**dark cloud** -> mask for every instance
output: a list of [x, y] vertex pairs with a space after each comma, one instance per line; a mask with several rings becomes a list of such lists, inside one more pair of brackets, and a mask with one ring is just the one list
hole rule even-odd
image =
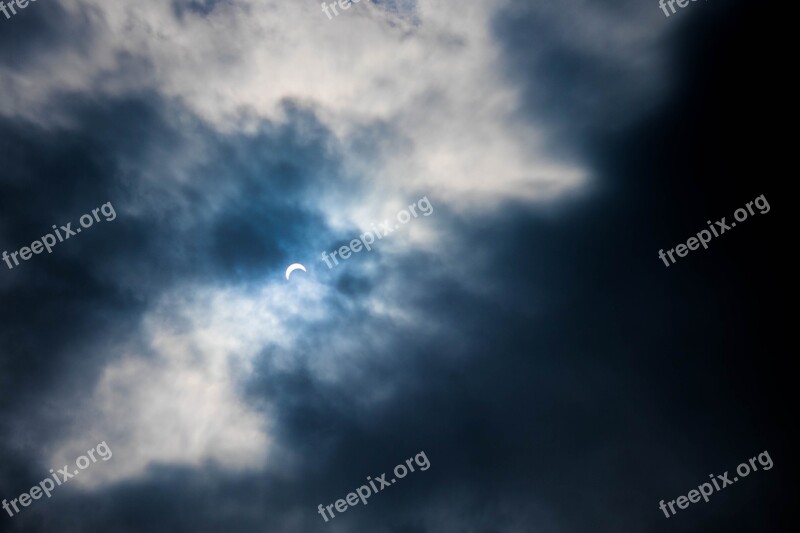
[[[412, 224], [430, 224], [446, 236], [436, 247], [396, 255], [379, 246], [330, 270], [316, 265], [332, 292], [324, 318], [286, 320], [298, 333], [293, 345], [265, 345], [237, 394], [270, 421], [269, 435], [277, 443], [269, 470], [234, 472], [212, 462], [197, 467], [154, 463], [142, 474], [86, 492], [66, 487], [1, 523], [2, 531], [195, 531], [365, 531], [407, 533], [554, 531], [789, 531], [791, 447], [786, 434], [795, 410], [786, 400], [792, 374], [785, 359], [789, 315], [780, 308], [789, 275], [785, 252], [792, 238], [784, 176], [776, 171], [772, 138], [759, 135], [781, 103], [769, 100], [768, 67], [749, 61], [750, 75], [742, 81], [741, 58], [752, 55], [750, 34], [769, 29], [767, 7], [737, 3], [728, 14], [698, 3], [696, 22], [684, 24], [667, 43], [674, 91], [640, 114], [627, 109], [628, 86], [641, 83], [639, 71], [621, 71], [560, 42], [571, 35], [552, 36], [531, 7], [518, 7], [497, 18], [496, 32], [509, 51], [507, 67], [523, 85], [530, 107], [521, 120], [537, 120], [542, 108], [566, 150], [590, 165], [594, 179], [586, 190], [543, 206], [508, 200], [494, 211], [457, 211], [432, 198], [436, 214]], [[287, 103], [285, 124], [263, 123], [252, 133], [220, 133], [175, 103], [146, 92], [122, 98], [67, 98], [61, 103], [73, 126], [48, 128], [9, 118], [0, 121], [0, 249], [17, 250], [49, 229], [112, 200], [118, 219], [101, 224], [0, 276], [0, 404], [3, 462], [0, 472], [0, 496], [11, 499], [45, 476], [47, 452], [71, 426], [103, 370], [123, 354], [103, 350], [121, 340], [151, 351], [140, 322], [159, 300], [192, 283], [249, 287], [306, 253], [334, 249], [357, 231], [333, 227], [307, 202], [333, 190], [356, 195], [359, 189], [336, 155], [341, 149], [311, 109]], [[658, 500], [673, 498], [768, 448], [776, 465], [666, 520], [658, 509]], [[667, 269], [657, 255], [763, 193], [773, 210], [751, 220]], [[326, 524], [316, 512], [317, 504], [326, 505], [423, 450], [432, 464]], [[377, 125], [353, 147], [376, 159], [392, 127]], [[375, 310], [376, 299], [414, 312], [411, 320]], [[314, 366], [322, 360], [335, 365], [328, 377]], [[537, 55], [525, 52], [542, 41], [550, 45]], [[190, 10], [210, 10], [214, 3], [193, 3]], [[613, 128], [605, 122], [616, 114], [626, 118]]]

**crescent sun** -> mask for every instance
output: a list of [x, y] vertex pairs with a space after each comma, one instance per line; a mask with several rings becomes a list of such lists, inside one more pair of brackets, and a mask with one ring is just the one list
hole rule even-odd
[[303, 272], [307, 272], [305, 267], [301, 264], [297, 263], [294, 263], [288, 267], [285, 273], [286, 280], [289, 280], [291, 273], [295, 270], [299, 269], [303, 271]]

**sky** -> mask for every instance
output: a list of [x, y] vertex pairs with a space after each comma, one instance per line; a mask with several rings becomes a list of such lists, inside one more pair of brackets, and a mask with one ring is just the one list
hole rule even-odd
[[[0, 253], [0, 329], [0, 497], [19, 505], [0, 512], [1, 532], [539, 533], [796, 531], [790, 511], [794, 410], [787, 306], [792, 235], [783, 154], [771, 133], [787, 106], [778, 74], [764, 59], [786, 49], [770, 7], [742, 0], [692, 2], [667, 17], [654, 1], [362, 0], [331, 16], [309, 0], [38, 0], [0, 17]], [[774, 463], [669, 516], [658, 507], [765, 452]], [[707, 245], [670, 264], [659, 256], [761, 196], [756, 210]], [[334, 505], [385, 472], [396, 482], [343, 512]], [[78, 474], [37, 498], [32, 489], [65, 465]], [[409, 460], [416, 470], [401, 477], [394, 467]], [[50, 250], [32, 246], [50, 234]], [[98, 456], [77, 469], [90, 449]], [[284, 275], [293, 262], [306, 268]]]

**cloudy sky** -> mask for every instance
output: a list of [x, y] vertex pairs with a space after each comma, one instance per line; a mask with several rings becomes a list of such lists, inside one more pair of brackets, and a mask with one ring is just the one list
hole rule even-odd
[[[0, 261], [0, 496], [10, 501], [103, 441], [113, 453], [13, 516], [0, 511], [0, 532], [227, 532], [516, 533], [788, 531], [793, 456], [786, 428], [794, 424], [788, 353], [789, 212], [787, 178], [769, 135], [785, 106], [763, 59], [780, 48], [766, 7], [742, 0], [695, 2], [666, 18], [655, 1], [363, 0], [329, 20], [317, 2], [306, 0], [39, 0], [0, 18], [0, 251], [14, 252], [105, 205], [90, 227], [10, 268]], [[767, 449], [775, 465], [667, 519], [658, 507]], [[667, 268], [658, 256], [762, 194], [772, 207]], [[326, 522], [317, 511], [423, 451], [431, 465]], [[330, 269], [322, 258], [414, 205], [418, 216]], [[286, 280], [284, 270], [295, 261], [306, 266]]]

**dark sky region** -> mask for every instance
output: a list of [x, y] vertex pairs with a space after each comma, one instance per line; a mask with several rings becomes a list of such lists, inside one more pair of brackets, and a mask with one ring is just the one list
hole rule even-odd
[[[776, 24], [788, 15], [775, 5], [739, 0], [693, 2], [667, 19], [654, 1], [359, 2], [330, 21], [313, 1], [40, 0], [0, 23], [0, 250], [12, 252], [110, 201], [116, 214], [12, 269], [0, 264], [0, 498], [12, 500], [102, 441], [114, 452], [12, 517], [0, 510], [2, 532], [467, 533], [795, 532], [795, 386], [789, 325], [794, 244], [790, 182], [778, 124], [789, 117], [781, 53], [788, 48]], [[767, 450], [775, 467], [759, 471], [667, 519], [658, 506]], [[424, 196], [434, 209], [330, 270], [321, 258]], [[317, 511], [424, 450], [431, 468], [410, 475], [326, 523]], [[667, 268], [657, 256], [762, 194], [771, 206]], [[296, 261], [308, 267], [285, 281], [284, 269]]]

